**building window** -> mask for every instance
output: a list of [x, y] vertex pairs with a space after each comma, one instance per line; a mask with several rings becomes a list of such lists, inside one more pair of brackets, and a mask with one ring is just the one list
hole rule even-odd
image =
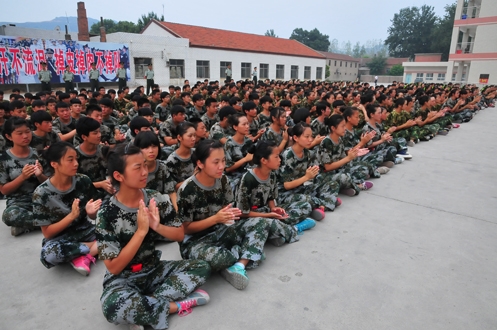
[[150, 58], [134, 58], [135, 72], [135, 79], [143, 79], [144, 75], [145, 77], [145, 72], [148, 68], [148, 64], [150, 64], [152, 63], [152, 59]]
[[348, 62], [345, 62], [345, 67], [348, 67]]
[[268, 79], [269, 77], [269, 64], [262, 64], [262, 62], [259, 66], [259, 78], [262, 79]]
[[242, 79], [246, 79], [251, 77], [251, 63], [241, 63], [241, 77]]
[[294, 79], [298, 79], [299, 72], [297, 71], [299, 71], [299, 67], [295, 65], [292, 65], [291, 68], [291, 77], [289, 78]]
[[466, 81], [466, 73], [463, 73], [461, 79], [461, 81]]
[[322, 78], [323, 68], [321, 67], [317, 67], [316, 70], [316, 78], [317, 80], [321, 80]]
[[334, 64], [335, 68], [337, 65], [337, 61], [335, 59]]
[[310, 80], [311, 78], [311, 67], [309, 66], [305, 66], [304, 69], [304, 79]]
[[169, 64], [170, 62], [170, 79], [183, 79], [185, 78], [184, 69], [184, 60], [174, 59], [170, 59]]
[[452, 77], [451, 81], [455, 81], [456, 75], [454, 72], [452, 75]]
[[431, 80], [429, 81], [433, 80], [433, 73], [427, 73], [426, 76], [426, 80]]
[[355, 64], [355, 68], [357, 68], [357, 61]]
[[445, 79], [445, 73], [439, 73], [437, 79], [437, 81], [444, 81]]
[[416, 78], [420, 78], [423, 79], [424, 74], [422, 73], [417, 73]]
[[197, 78], [210, 78], [210, 72], [209, 65], [209, 61], [201, 61], [197, 60]]
[[342, 61], [340, 61], [340, 67], [342, 67]]
[[220, 64], [220, 78], [226, 78], [226, 70], [229, 64], [231, 67], [231, 64], [233, 63], [225, 61], [221, 61]]
[[276, 65], [276, 79], [284, 79], [284, 65]]

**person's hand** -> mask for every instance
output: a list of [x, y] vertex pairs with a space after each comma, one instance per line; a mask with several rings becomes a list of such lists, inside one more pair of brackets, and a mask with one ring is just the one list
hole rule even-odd
[[396, 126], [393, 126], [391, 127], [386, 131], [390, 134], [391, 134], [395, 132], [396, 130]]
[[37, 159], [34, 166], [35, 166], [35, 168], [34, 173], [37, 177], [43, 174], [43, 170], [42, 166]]
[[319, 173], [319, 166], [315, 165], [310, 167], [306, 170], [305, 178], [308, 179], [305, 181], [308, 181], [314, 179]]
[[272, 212], [268, 213], [268, 217], [278, 219], [285, 219], [289, 217], [285, 210], [279, 207], [276, 207], [270, 210]]
[[314, 138], [314, 142], [317, 144], [320, 144], [326, 137], [327, 136], [322, 136], [318, 135]]
[[152, 198], [149, 203], [149, 207], [146, 210], [147, 213], [149, 218], [149, 226], [152, 230], [156, 231], [160, 224], [160, 216], [157, 204], [154, 198]]
[[285, 128], [283, 131], [282, 137], [283, 135], [283, 140], [288, 141], [288, 137], [289, 138], [287, 129]]
[[23, 168], [23, 169], [21, 173], [22, 178], [25, 180], [29, 179], [31, 176], [35, 174], [36, 166], [37, 165], [26, 164]]
[[241, 211], [237, 208], [233, 208], [231, 203], [225, 207], [218, 211], [215, 216], [215, 223], [231, 224], [236, 220], [240, 219]]
[[349, 150], [347, 154], [347, 159], [348, 157], [349, 161], [353, 160], [358, 157], [358, 152], [359, 148], [355, 147]]
[[70, 214], [73, 220], [77, 219], [79, 217], [80, 213], [79, 203], [80, 201], [77, 197], [73, 202]]
[[384, 142], [388, 141], [389, 137], [391, 140], [391, 135], [387, 132], [383, 134], [380, 139], [383, 143]]
[[114, 187], [113, 187], [110, 179], [106, 179], [106, 180], [101, 181], [100, 188], [104, 189], [107, 192], [112, 195], [113, 193], [114, 195], [115, 191]]
[[103, 200], [99, 199], [95, 201], [92, 199], [90, 199], [87, 203], [85, 207], [85, 210], [88, 216], [93, 217], [98, 211], [102, 203], [102, 201]]
[[148, 211], [147, 207], [145, 205], [143, 200], [140, 200], [139, 204], [139, 208], [137, 214], [137, 232], [139, 232], [145, 235], [148, 233], [150, 225], [149, 216], [147, 211]]
[[261, 136], [266, 130], [266, 128], [262, 128], [264, 129], [260, 129], [257, 133], [258, 136]]
[[368, 148], [361, 148], [359, 149], [358, 150], [358, 154], [357, 152], [358, 157], [363, 156], [369, 153], [370, 152]]

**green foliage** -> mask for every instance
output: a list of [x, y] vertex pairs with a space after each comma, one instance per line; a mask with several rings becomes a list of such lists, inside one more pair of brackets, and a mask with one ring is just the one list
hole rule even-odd
[[326, 65], [325, 70], [325, 79], [329, 77], [330, 75], [330, 66], [328, 65]]
[[273, 37], [277, 38], [278, 36], [275, 34], [274, 29], [269, 29], [271, 30], [267, 30], [265, 34], [265, 36]]
[[393, 66], [392, 67], [389, 71], [389, 75], [396, 76], [402, 76], [404, 73], [404, 68], [401, 64], [397, 64]]
[[375, 75], [382, 74], [385, 68], [386, 64], [386, 58], [380, 55], [373, 58], [369, 64], [366, 65], [370, 68], [370, 74]]
[[449, 53], [456, 7], [456, 2], [445, 6], [445, 13], [443, 17], [438, 17], [434, 15], [433, 7], [425, 5], [421, 7], [409, 7], [401, 9], [399, 13], [394, 15], [391, 25], [388, 30], [389, 35], [385, 42], [388, 47], [390, 54], [397, 57], [407, 57], [414, 58], [414, 54], [419, 53], [442, 53], [442, 60], [448, 60]]
[[140, 31], [153, 19], [159, 20], [160, 21], [164, 21], [164, 16], [162, 15], [159, 19], [159, 16], [154, 12], [150, 12], [146, 15], [142, 14], [137, 23], [138, 31]]
[[444, 17], [437, 18], [436, 25], [432, 31], [431, 36], [432, 40], [437, 41], [432, 43], [431, 47], [431, 51], [435, 53], [442, 53], [442, 60], [447, 61], [449, 56], [453, 27], [456, 7], [456, 3], [445, 6], [445, 13]]
[[328, 51], [330, 45], [329, 36], [321, 33], [318, 29], [314, 29], [310, 31], [304, 30], [301, 28], [297, 28], [293, 30], [293, 31], [289, 39], [294, 39], [315, 50], [322, 51]]

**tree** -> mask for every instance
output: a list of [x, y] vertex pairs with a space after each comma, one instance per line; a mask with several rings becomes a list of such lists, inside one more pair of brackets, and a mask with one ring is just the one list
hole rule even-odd
[[370, 73], [373, 75], [375, 75], [382, 74], [385, 68], [386, 64], [386, 58], [380, 55], [373, 58], [367, 65], [370, 69]]
[[159, 19], [159, 16], [154, 12], [150, 12], [146, 15], [142, 14], [142, 16], [138, 19], [137, 28], [138, 26], [138, 31], [142, 31], [145, 26], [153, 19], [159, 20], [160, 21], [164, 21], [164, 17], [163, 14]]
[[289, 39], [294, 39], [315, 50], [322, 51], [328, 51], [330, 45], [329, 36], [321, 33], [317, 28], [310, 31], [304, 30], [301, 28], [297, 28], [293, 30], [293, 31]]
[[432, 32], [431, 36], [432, 40], [436, 40], [436, 42], [433, 42], [431, 46], [431, 51], [437, 53], [442, 53], [442, 60], [447, 62], [449, 55], [455, 14], [456, 7], [456, 3], [445, 6], [445, 13], [444, 17], [437, 18], [436, 24]]
[[[104, 19], [104, 26], [107, 34], [108, 33], [123, 32], [134, 33], [138, 33], [139, 31], [135, 23], [127, 21], [121, 21], [115, 22], [114, 20], [108, 19]], [[92, 25], [90, 29], [90, 33], [92, 34], [99, 35], [100, 33], [100, 22]]]
[[336, 38], [332, 40], [331, 41], [328, 51], [334, 53], [338, 53], [340, 51], [339, 48], [339, 43], [337, 39]]
[[438, 42], [438, 40], [431, 40], [432, 32], [437, 18], [434, 12], [434, 8], [430, 6], [424, 5], [421, 7], [409, 7], [401, 9], [399, 13], [395, 14], [393, 19], [391, 20], [392, 24], [388, 29], [388, 37], [385, 42], [391, 55], [398, 57], [408, 57], [413, 58], [415, 53], [426, 53], [431, 51], [432, 43]]
[[[104, 19], [103, 21], [106, 32], [107, 33], [112, 33], [115, 28], [116, 23], [114, 20], [110, 19]], [[99, 21], [98, 23], [94, 23], [90, 28], [90, 34], [97, 35], [101, 34], [100, 33], [100, 27], [101, 23]]]
[[271, 30], [267, 30], [265, 34], [265, 36], [273, 37], [277, 38], [279, 37], [275, 34], [274, 29], [269, 29]]
[[328, 65], [326, 65], [325, 70], [325, 79], [329, 77], [330, 75], [330, 66]]
[[396, 76], [402, 76], [404, 73], [404, 68], [401, 64], [397, 64], [393, 66], [392, 67], [389, 71], [389, 75]]

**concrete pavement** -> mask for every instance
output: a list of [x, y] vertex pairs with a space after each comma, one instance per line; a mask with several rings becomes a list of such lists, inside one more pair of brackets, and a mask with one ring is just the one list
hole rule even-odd
[[[170, 329], [235, 329], [493, 329], [497, 328], [497, 187], [495, 128], [497, 109], [490, 108], [480, 112], [473, 121], [429, 142], [423, 142], [410, 149], [413, 159], [395, 167], [380, 179], [374, 180], [374, 188], [355, 197], [340, 196], [344, 204], [303, 235], [300, 242], [278, 248], [267, 246], [265, 262], [258, 269], [248, 272], [251, 283], [245, 291], [238, 291], [215, 273], [203, 288], [212, 296], [209, 305], [196, 308], [186, 317], [170, 316]], [[122, 325], [117, 327], [107, 322], [102, 315], [99, 299], [105, 266], [101, 261], [94, 265], [90, 277], [82, 277], [69, 266], [60, 266], [46, 270], [39, 260], [42, 236], [40, 232], [14, 237], [3, 223], [0, 227], [1, 270], [0, 329], [128, 329]], [[163, 252], [162, 259], [180, 259], [177, 243], [158, 245]], [[5, 208], [5, 201], [1, 201], [0, 212]]]

